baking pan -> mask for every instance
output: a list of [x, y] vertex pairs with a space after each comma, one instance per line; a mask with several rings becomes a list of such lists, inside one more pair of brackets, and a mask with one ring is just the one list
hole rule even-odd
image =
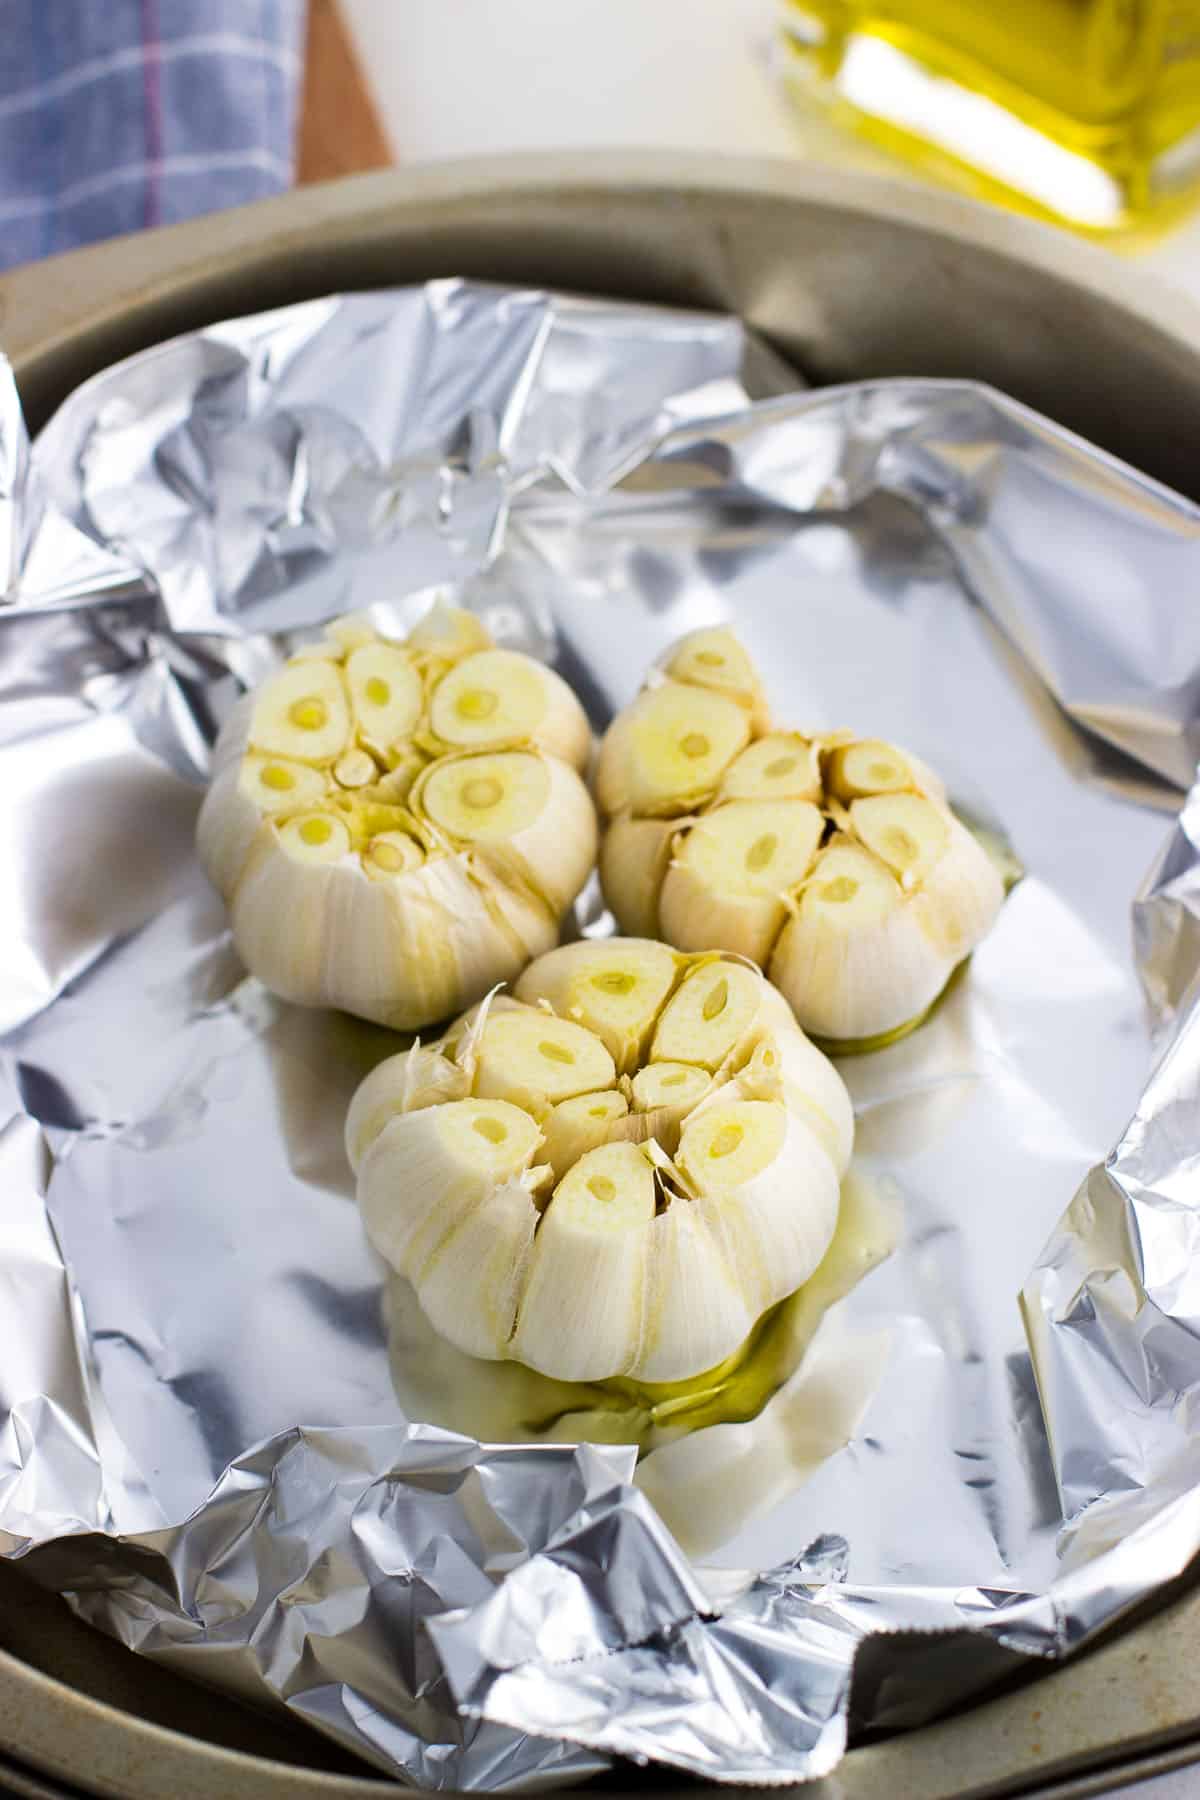
[[[1022, 221], [895, 183], [762, 161], [675, 156], [499, 158], [361, 178], [17, 270], [0, 282], [0, 342], [12, 358], [34, 430], [76, 383], [107, 363], [181, 329], [339, 288], [393, 284], [453, 273], [739, 312], [813, 383], [894, 374], [961, 376], [989, 382], [1200, 499], [1200, 312], [1130, 268]], [[0, 1567], [0, 1785], [24, 1794], [368, 1796], [383, 1784], [312, 1735], [196, 1690], [93, 1633], [8, 1567]], [[1040, 1780], [1077, 1795], [1200, 1755], [1200, 1682], [1192, 1649], [1200, 1623], [1200, 1598], [1184, 1590], [1147, 1619], [1047, 1678], [921, 1732], [855, 1749], [832, 1777], [811, 1785], [815, 1800], [882, 1794], [924, 1800], [1026, 1791]], [[590, 1787], [596, 1793], [627, 1792], [633, 1777], [616, 1774]], [[655, 1776], [654, 1791], [680, 1791], [685, 1784]]]

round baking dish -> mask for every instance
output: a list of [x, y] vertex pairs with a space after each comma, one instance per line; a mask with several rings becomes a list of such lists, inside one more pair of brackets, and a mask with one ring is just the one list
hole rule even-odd
[[[1200, 310], [1111, 258], [1024, 221], [898, 183], [781, 163], [669, 154], [497, 158], [359, 178], [15, 270], [0, 282], [0, 342], [11, 357], [34, 430], [72, 387], [103, 365], [183, 329], [332, 290], [464, 275], [738, 312], [813, 384], [898, 374], [970, 378], [992, 383], [1192, 496], [1200, 499]], [[110, 1795], [180, 1800], [311, 1795], [348, 1800], [379, 1793], [384, 1782], [290, 1721], [257, 1715], [144, 1662], [74, 1620], [64, 1606], [0, 1563], [0, 1789], [33, 1796]], [[1170, 1668], [1185, 1668], [1200, 1606], [1186, 1594], [1155, 1619], [1152, 1660], [1140, 1631], [1129, 1632], [1040, 1684], [913, 1735], [852, 1752], [836, 1776], [838, 1794], [903, 1793], [935, 1800], [1126, 1759], [1156, 1736], [1200, 1735], [1185, 1682], [1168, 1680]], [[621, 1771], [589, 1792], [629, 1792]]]

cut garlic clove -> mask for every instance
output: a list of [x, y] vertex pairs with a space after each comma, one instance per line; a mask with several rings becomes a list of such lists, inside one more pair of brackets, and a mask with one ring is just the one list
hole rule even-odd
[[728, 765], [750, 738], [750, 724], [744, 709], [722, 694], [669, 681], [644, 691], [613, 722], [601, 743], [596, 772], [596, 792], [602, 810], [611, 816], [628, 810], [643, 814], [685, 810], [714, 791]]
[[832, 1240], [839, 1204], [839, 1177], [825, 1148], [805, 1124], [792, 1117], [781, 1101], [737, 1101], [704, 1109], [685, 1124], [676, 1161], [700, 1196], [692, 1203], [709, 1228], [754, 1317], [801, 1286], [815, 1270]]
[[377, 642], [377, 634], [369, 612], [363, 609], [337, 617], [324, 627], [328, 641], [336, 645], [339, 657], [343, 659], [360, 646]]
[[382, 643], [367, 643], [353, 650], [346, 662], [346, 679], [359, 736], [365, 745], [382, 751], [410, 736], [417, 726], [424, 702], [423, 686], [418, 672], [405, 652], [396, 646]]
[[801, 1031], [797, 1030], [771, 1038], [772, 1048], [779, 1059], [785, 1104], [795, 1116], [806, 1121], [828, 1151], [839, 1177], [844, 1177], [849, 1165], [854, 1139], [853, 1107], [846, 1086], [829, 1060]]
[[668, 1157], [673, 1156], [677, 1148], [682, 1125], [710, 1091], [713, 1079], [706, 1070], [686, 1064], [663, 1062], [649, 1064], [638, 1072], [631, 1084], [631, 1095], [635, 1109], [630, 1117], [631, 1136], [634, 1141], [649, 1143], [652, 1139]]
[[934, 949], [956, 964], [985, 937], [998, 917], [1004, 898], [1004, 885], [999, 871], [980, 843], [952, 814], [947, 818], [947, 848], [911, 903], [913, 916], [922, 933]]
[[530, 1168], [541, 1137], [533, 1120], [521, 1109], [498, 1100], [466, 1099], [395, 1116], [366, 1151], [359, 1169], [359, 1200], [368, 1237], [389, 1263], [416, 1284], [441, 1245], [495, 1191]]
[[631, 1088], [633, 1103], [638, 1110], [647, 1112], [661, 1108], [680, 1108], [682, 1113], [689, 1112], [709, 1090], [711, 1078], [705, 1069], [694, 1065], [677, 1062], [662, 1061], [649, 1063], [633, 1077]]
[[508, 752], [444, 758], [430, 767], [413, 799], [427, 818], [453, 838], [464, 843], [496, 843], [527, 829], [545, 809], [551, 788], [547, 763], [533, 752]]
[[948, 847], [950, 834], [945, 816], [932, 802], [916, 794], [898, 793], [858, 799], [852, 802], [849, 811], [850, 827], [855, 837], [885, 863], [907, 888], [923, 882], [943, 857]]
[[348, 745], [351, 735], [351, 718], [340, 667], [324, 660], [285, 666], [256, 692], [249, 728], [249, 745], [267, 755], [320, 766], [331, 764]]
[[620, 1142], [589, 1151], [559, 1183], [537, 1230], [527, 1286], [520, 1304], [511, 1352], [530, 1367], [566, 1380], [603, 1380], [629, 1371], [637, 1362], [641, 1348], [651, 1227], [655, 1216], [655, 1175], [641, 1150]]
[[590, 726], [576, 696], [555, 672], [521, 654], [492, 648], [466, 657], [439, 683], [428, 714], [431, 730], [445, 744], [460, 748], [479, 748], [517, 742], [530, 742], [580, 769], [587, 761], [591, 744]]
[[482, 1096], [494, 1095], [539, 1107], [610, 1086], [617, 1076], [612, 1058], [600, 1040], [583, 1027], [536, 1007], [519, 1007], [490, 1013], [482, 1029], [477, 1050], [475, 1092]]
[[360, 1084], [353, 1097], [345, 1123], [345, 1142], [348, 1159], [356, 1174], [367, 1151], [389, 1122], [399, 1114], [468, 1097], [469, 1081], [459, 1066], [435, 1049], [416, 1044], [407, 1051], [382, 1061]]
[[406, 641], [408, 649], [414, 654], [431, 655], [452, 662], [478, 651], [492, 648], [491, 638], [482, 621], [472, 612], [452, 606], [440, 595], [409, 633]]
[[749, 1039], [759, 1021], [763, 983], [756, 970], [735, 961], [713, 960], [691, 970], [663, 1011], [652, 1044], [652, 1060], [694, 1064], [710, 1071], [716, 1070]]
[[643, 1349], [637, 1367], [637, 1379], [649, 1383], [684, 1381], [717, 1366], [744, 1344], [757, 1318], [716, 1241], [709, 1221], [693, 1203], [677, 1200], [654, 1220], [651, 1232], [650, 1270]]
[[499, 879], [538, 894], [557, 918], [579, 891], [594, 861], [596, 845], [595, 815], [584, 786], [570, 765], [529, 750], [447, 757], [434, 764], [413, 790], [412, 804], [457, 843], [475, 845]]
[[807, 801], [733, 801], [709, 811], [683, 835], [664, 881], [659, 902], [660, 925], [668, 941], [685, 950], [722, 949], [764, 963], [787, 915], [786, 894], [803, 880], [815, 856], [825, 824], [820, 812]]
[[425, 860], [425, 852], [421, 844], [410, 834], [395, 830], [373, 834], [362, 853], [363, 871], [373, 879], [389, 879], [420, 867]]
[[339, 787], [353, 792], [377, 785], [379, 770], [374, 758], [364, 750], [354, 748], [343, 753], [335, 764], [333, 770], [334, 778]]
[[318, 806], [324, 798], [327, 788], [326, 778], [320, 770], [295, 761], [249, 753], [242, 760], [239, 775], [239, 785], [246, 798], [250, 799], [261, 814], [268, 817], [295, 812]]
[[492, 1360], [506, 1358], [515, 1323], [518, 1303], [526, 1282], [539, 1214], [525, 1187], [513, 1181], [489, 1194], [441, 1243], [414, 1281], [419, 1303], [437, 1332], [470, 1356]]
[[664, 667], [670, 678], [681, 683], [714, 690], [734, 700], [751, 715], [756, 730], [765, 730], [769, 721], [769, 710], [758, 673], [748, 653], [730, 630], [718, 627], [698, 629], [682, 637], [670, 651]]
[[620, 937], [606, 940], [588, 940], [554, 949], [516, 983], [516, 998], [529, 1003], [546, 1000], [559, 1015], [576, 1021], [600, 1036], [622, 1073], [638, 1063], [660, 1012], [675, 984], [680, 960], [664, 945]]
[[954, 965], [923, 934], [895, 879], [879, 861], [857, 846], [837, 841], [820, 856], [795, 914], [784, 928], [770, 961], [769, 975], [791, 1006], [803, 1029], [829, 1041], [868, 1038], [895, 1030], [924, 1011], [942, 989]]
[[905, 754], [894, 746], [881, 740], [865, 739], [832, 750], [827, 757], [825, 781], [828, 792], [846, 802], [862, 796], [913, 790], [918, 786], [911, 763]]
[[614, 820], [601, 839], [599, 854], [599, 875], [605, 901], [624, 935], [651, 939], [659, 933], [658, 898], [672, 854], [672, 845], [678, 829], [676, 820], [636, 819], [626, 816]]
[[629, 1112], [628, 1100], [617, 1089], [587, 1093], [559, 1102], [542, 1121], [544, 1140], [543, 1156], [553, 1169], [559, 1179], [587, 1152], [620, 1137]]
[[312, 866], [329, 866], [349, 855], [352, 845], [349, 829], [341, 818], [331, 813], [321, 811], [303, 813], [288, 819], [277, 828], [280, 847], [292, 862]]
[[776, 732], [761, 738], [747, 747], [727, 768], [721, 784], [721, 798], [763, 800], [796, 799], [819, 802], [823, 793], [819, 745], [797, 733]]

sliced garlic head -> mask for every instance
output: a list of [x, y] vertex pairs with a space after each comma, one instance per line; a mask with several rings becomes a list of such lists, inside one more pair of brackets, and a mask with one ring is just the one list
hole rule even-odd
[[778, 994], [746, 962], [724, 955], [687, 955], [635, 938], [558, 947], [528, 966], [514, 999], [499, 995], [454, 1024], [441, 1040], [386, 1060], [358, 1089], [347, 1117], [346, 1138], [366, 1229], [381, 1254], [409, 1280], [436, 1330], [474, 1356], [517, 1360], [559, 1379], [676, 1381], [704, 1373], [737, 1350], [764, 1311], [808, 1280], [832, 1238], [853, 1129], [849, 1097], [833, 1065], [807, 1040]]
[[596, 853], [596, 813], [578, 772], [590, 751], [587, 722], [579, 703], [558, 676], [526, 656], [495, 649], [476, 618], [439, 605], [403, 643], [382, 639], [364, 613], [331, 623], [322, 642], [300, 653], [235, 708], [215, 747], [214, 776], [200, 816], [196, 842], [203, 865], [229, 906], [235, 943], [246, 966], [276, 993], [298, 1003], [339, 1007], [398, 1029], [417, 1030], [458, 1012], [557, 942], [560, 921], [589, 875]]
[[595, 786], [603, 820], [598, 866], [605, 899], [623, 932], [658, 935], [682, 951], [723, 950], [757, 961], [788, 1001], [802, 1027], [837, 1051], [869, 1047], [919, 1025], [959, 964], [991, 929], [1003, 899], [1003, 883], [989, 855], [949, 808], [940, 779], [913, 755], [889, 743], [841, 732], [818, 737], [770, 728], [757, 676], [745, 651], [725, 629], [691, 633], [663, 657], [640, 695], [613, 722], [600, 745]]

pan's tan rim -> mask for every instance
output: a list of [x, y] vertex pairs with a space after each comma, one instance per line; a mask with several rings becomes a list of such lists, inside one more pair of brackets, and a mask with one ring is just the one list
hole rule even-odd
[[[833, 1777], [803, 1786], [808, 1800], [987, 1800], [1061, 1780], [1063, 1797], [1099, 1792], [1133, 1776], [1200, 1761], [1200, 1720], [1193, 1651], [1200, 1626], [1200, 1593], [1191, 1591], [1174, 1600], [1138, 1630], [1110, 1638], [1097, 1649], [1040, 1680], [938, 1724], [850, 1752]], [[5, 1775], [3, 1756], [49, 1780], [51, 1794], [67, 1793], [53, 1778], [115, 1800], [330, 1800], [375, 1800], [391, 1782], [325, 1773], [201, 1742], [90, 1698], [0, 1651], [0, 1793]], [[595, 1800], [628, 1794], [638, 1778], [618, 1770], [586, 1787]], [[962, 1641], [954, 1634], [924, 1644], [929, 1674], [936, 1678], [939, 1656], [953, 1663]], [[698, 1788], [682, 1777], [677, 1784], [655, 1778], [652, 1791], [663, 1800], [681, 1800]], [[762, 1789], [737, 1786], [718, 1791], [750, 1800]], [[197, 1689], [197, 1707], [222, 1703]]]
[[1200, 310], [1138, 269], [1055, 231], [952, 196], [863, 174], [769, 159], [627, 152], [474, 159], [363, 176], [20, 268], [0, 280], [0, 341], [12, 359], [35, 427], [79, 380], [117, 357], [200, 323], [338, 289], [463, 274], [739, 311], [818, 382], [887, 374], [961, 375], [991, 381], [1178, 486], [1200, 487], [1200, 422], [1182, 400], [1200, 384]]
[[184, 1736], [97, 1701], [0, 1651], [0, 1743], [17, 1762], [85, 1787], [85, 1791], [130, 1800], [210, 1800], [222, 1793], [242, 1800], [279, 1800], [282, 1779], [296, 1800], [378, 1800], [382, 1782], [367, 1775], [360, 1779], [292, 1766]]
[[[368, 176], [63, 257], [0, 277], [0, 343], [12, 357], [31, 421], [36, 427], [73, 386], [112, 360], [199, 324], [334, 290], [457, 274], [738, 311], [818, 382], [894, 374], [955, 375], [991, 381], [1189, 493], [1200, 496], [1200, 311], [1131, 268], [1042, 227], [902, 184], [785, 162], [651, 154], [498, 158]], [[0, 1568], [0, 1741], [16, 1766], [39, 1771], [43, 1786], [142, 1800], [285, 1800], [292, 1795], [362, 1800], [381, 1791], [378, 1779], [304, 1766], [330, 1760], [319, 1740], [287, 1732], [118, 1649], [40, 1595], [21, 1602], [19, 1575]], [[1044, 1682], [917, 1733], [854, 1751], [833, 1778], [804, 1790], [814, 1800], [938, 1800], [1005, 1791], [1200, 1730], [1200, 1699], [1193, 1677], [1200, 1598], [1190, 1596]], [[588, 1790], [612, 1795], [630, 1788], [620, 1771]], [[654, 1782], [664, 1800], [694, 1785]]]

